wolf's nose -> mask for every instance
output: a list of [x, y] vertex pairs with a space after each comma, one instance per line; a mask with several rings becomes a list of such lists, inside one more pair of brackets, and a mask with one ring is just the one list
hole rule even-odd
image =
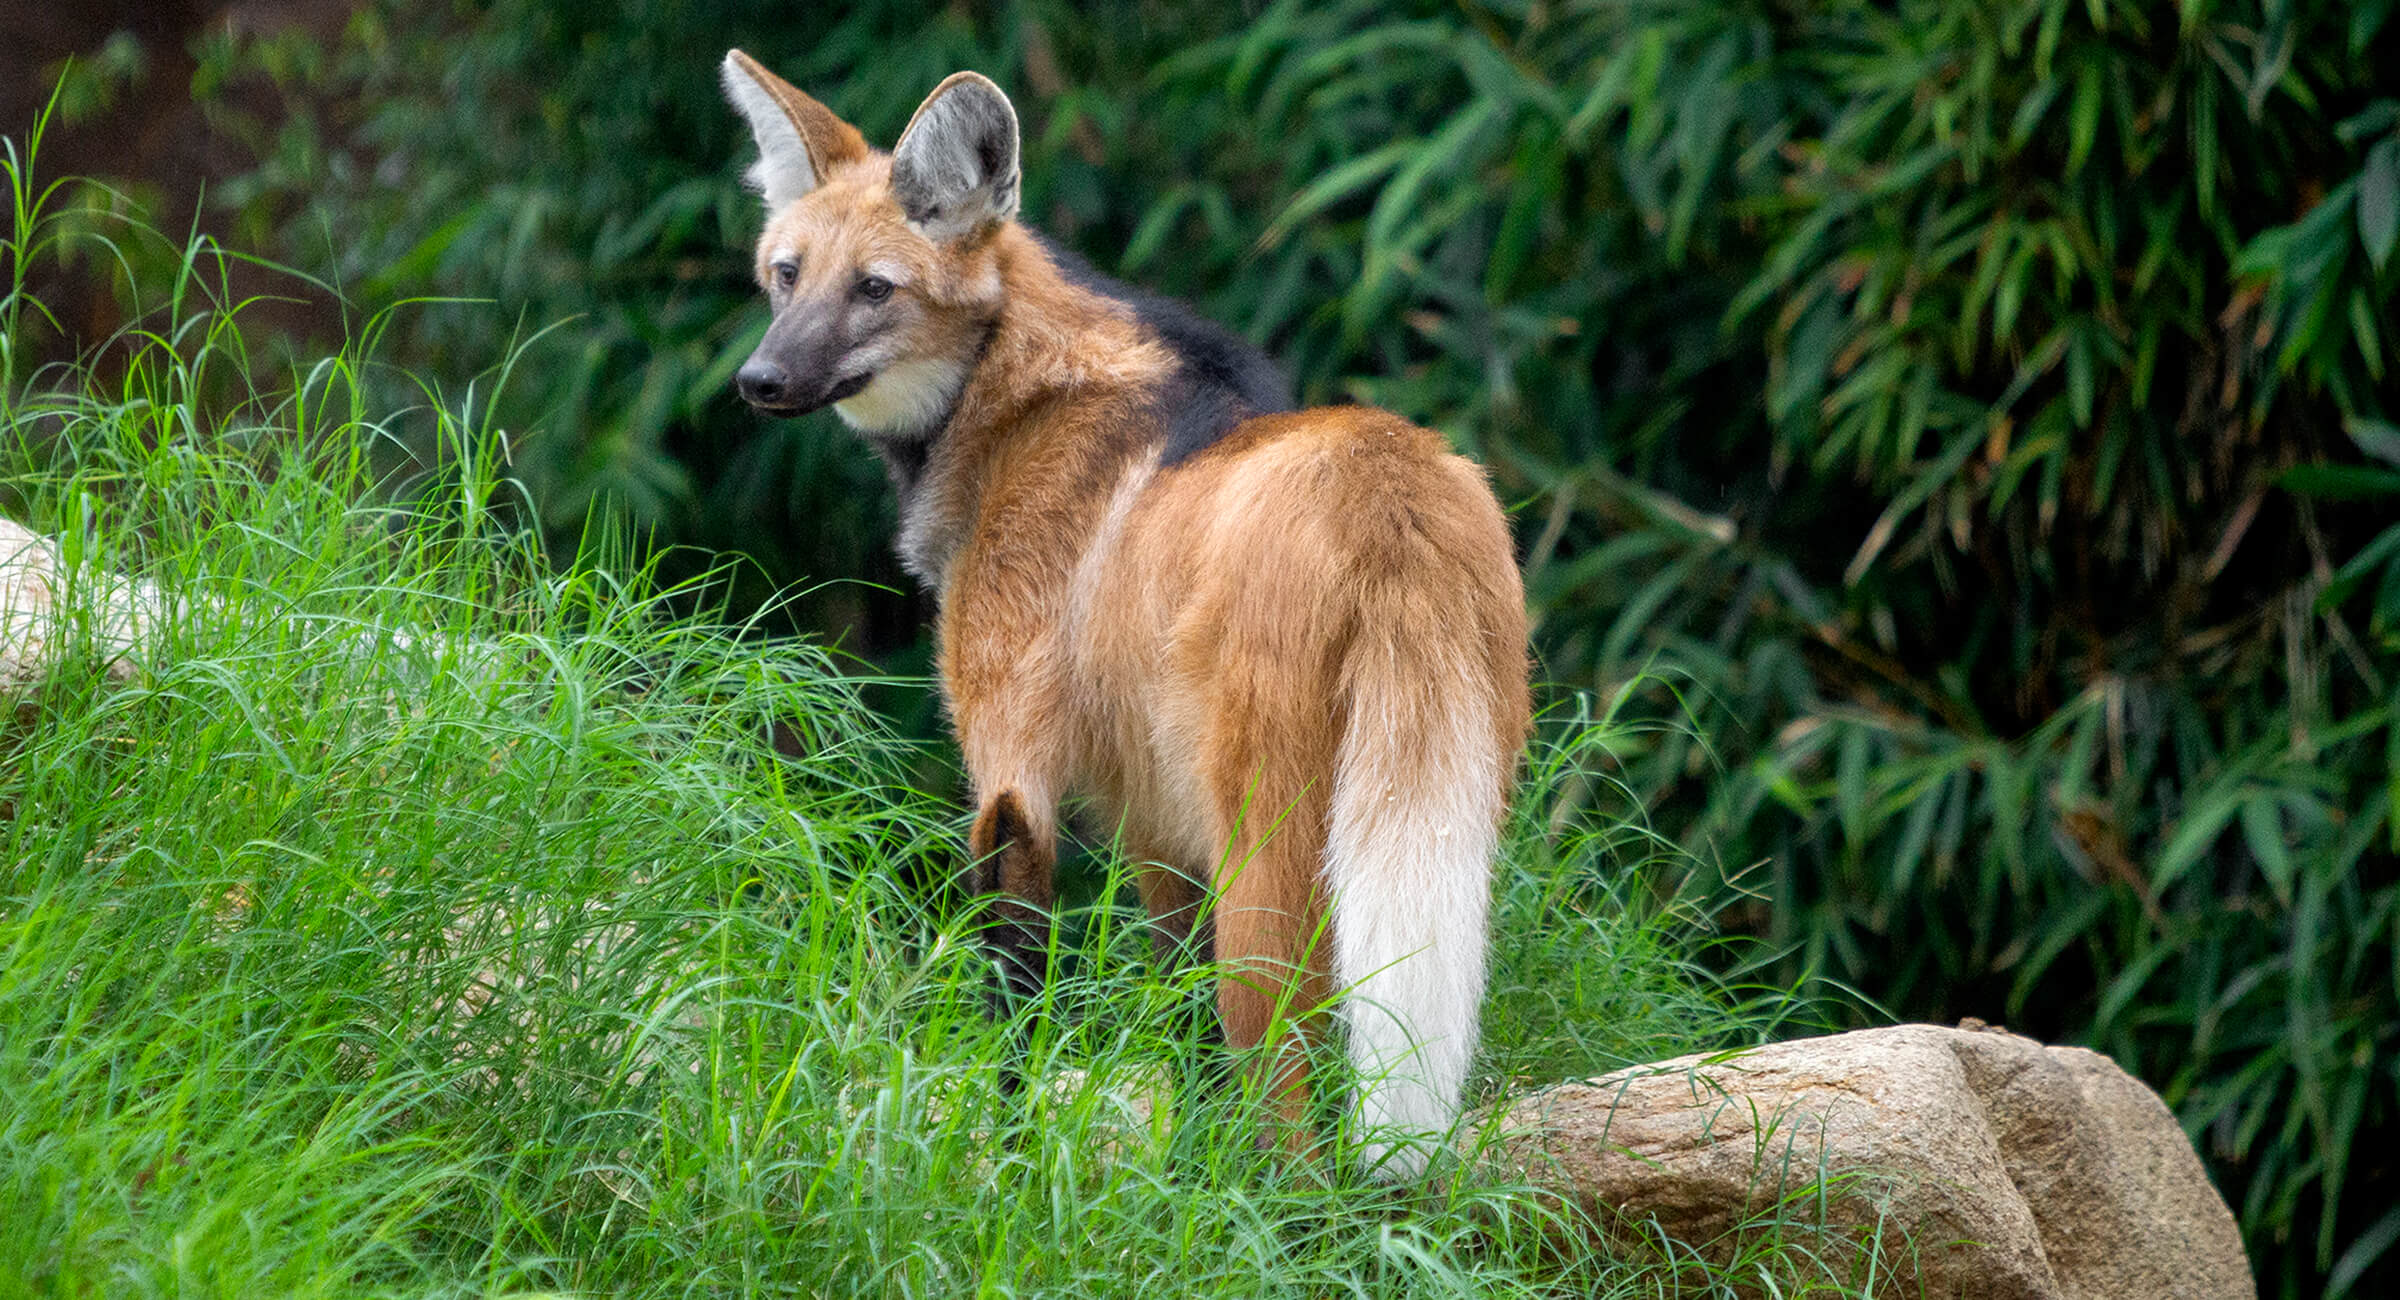
[[789, 405], [791, 386], [789, 378], [782, 368], [771, 362], [754, 357], [742, 365], [735, 376], [737, 389], [746, 401], [758, 406], [775, 407]]

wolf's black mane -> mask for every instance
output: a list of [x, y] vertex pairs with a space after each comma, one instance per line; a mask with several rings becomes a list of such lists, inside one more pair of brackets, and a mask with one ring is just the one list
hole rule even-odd
[[1294, 409], [1288, 380], [1272, 359], [1234, 332], [1202, 316], [1182, 302], [1126, 284], [1098, 272], [1081, 257], [1037, 233], [1037, 240], [1071, 284], [1125, 304], [1178, 360], [1177, 371], [1154, 398], [1167, 434], [1161, 465], [1170, 467], [1203, 451], [1251, 416]]

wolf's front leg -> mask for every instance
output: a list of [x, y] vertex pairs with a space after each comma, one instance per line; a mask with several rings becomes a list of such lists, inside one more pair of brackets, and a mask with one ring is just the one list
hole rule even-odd
[[[984, 797], [969, 837], [971, 893], [993, 897], [993, 920], [984, 937], [998, 972], [992, 995], [992, 1014], [1003, 1020], [1021, 1006], [1039, 999], [1047, 980], [1055, 885], [1055, 811], [1045, 803], [1037, 805], [1013, 786]], [[1022, 1068], [1013, 1060], [1002, 1066], [1002, 1090], [1012, 1094], [1022, 1088]]]

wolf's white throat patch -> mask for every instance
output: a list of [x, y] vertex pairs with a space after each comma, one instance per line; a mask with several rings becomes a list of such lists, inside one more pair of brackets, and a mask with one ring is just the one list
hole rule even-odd
[[877, 435], [907, 437], [931, 432], [945, 420], [963, 388], [968, 368], [964, 362], [948, 359], [919, 359], [900, 362], [881, 370], [863, 390], [835, 404], [835, 411], [852, 429]]

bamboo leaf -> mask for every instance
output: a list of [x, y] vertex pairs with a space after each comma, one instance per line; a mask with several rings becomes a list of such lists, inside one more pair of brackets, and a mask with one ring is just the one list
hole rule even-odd
[[1137, 271], [1148, 264], [1172, 234], [1178, 220], [1195, 200], [1195, 189], [1187, 184], [1173, 187], [1151, 205], [1127, 242], [1121, 266], [1125, 272]]
[[2056, 99], [2061, 87], [2055, 80], [2037, 81], [2021, 100], [2012, 120], [2008, 142], [2012, 149], [2021, 149], [2028, 143], [2040, 122]]
[[2366, 109], [2336, 125], [2335, 136], [2345, 143], [2354, 144], [2383, 134], [2400, 126], [2400, 99], [2378, 99]]
[[2400, 570], [2400, 524], [2395, 524], [2382, 532], [2335, 572], [2319, 596], [2316, 606], [2319, 612], [2330, 612], [2354, 594], [2370, 574], [2391, 561], [2395, 570]]
[[2078, 328], [2074, 333], [2066, 352], [2066, 381], [2074, 428], [2088, 428], [2092, 422], [2096, 387], [2094, 350], [2089, 333]]
[[2369, 456], [2400, 469], [2400, 426], [2386, 420], [2372, 418], [2361, 415], [2353, 415], [2344, 420], [2344, 431], [2361, 450]]
[[1395, 141], [1342, 163], [1299, 191], [1279, 212], [1259, 239], [1262, 247], [1272, 247], [1286, 239], [1295, 228], [1326, 209], [1364, 189], [1407, 161], [1420, 145], [1414, 140]]
[[1392, 246], [1401, 223], [1421, 214], [1417, 196], [1435, 175], [1462, 170], [1488, 131], [1501, 124], [1508, 106], [1495, 98], [1479, 97], [1451, 118], [1433, 137], [1414, 148], [1407, 160], [1378, 195], [1365, 232], [1369, 247]]
[[2336, 1261], [2327, 1279], [2326, 1300], [2341, 1300], [2350, 1295], [2372, 1266], [2400, 1242], [2400, 1207], [2394, 1207], [2351, 1241]]
[[2279, 899], [2288, 905], [2292, 899], [2292, 885], [2297, 869], [2284, 835], [2279, 809], [2273, 797], [2263, 792], [2242, 803], [2240, 815], [2245, 842], [2252, 858], [2258, 865]]
[[2374, 267], [2379, 271], [2383, 269], [2400, 234], [2400, 135], [2384, 140], [2371, 150], [2360, 178], [2356, 198], [2359, 234]]
[[2349, 312], [2353, 343], [2366, 365], [2369, 379], [2380, 380], [2384, 372], [2381, 337], [2375, 318], [2375, 308], [2370, 297], [2368, 287], [2363, 284], [2353, 289], [2349, 297]]
[[2215, 845], [2228, 825], [2243, 807], [2244, 799], [2240, 790], [2219, 787], [2203, 791], [2178, 821], [2160, 854], [2151, 874], [2153, 888], [2162, 894], [2192, 869]]
[[2070, 111], [2070, 144], [2065, 173], [2071, 177], [2080, 172], [2089, 158], [2097, 137], [2101, 111], [2103, 84], [2100, 63], [2095, 58], [2085, 60], [2077, 73], [2074, 99]]
[[2316, 499], [2344, 501], [2371, 500], [2400, 495], [2400, 472], [2361, 466], [2321, 463], [2295, 466], [2282, 475], [2278, 483], [2287, 490]]

